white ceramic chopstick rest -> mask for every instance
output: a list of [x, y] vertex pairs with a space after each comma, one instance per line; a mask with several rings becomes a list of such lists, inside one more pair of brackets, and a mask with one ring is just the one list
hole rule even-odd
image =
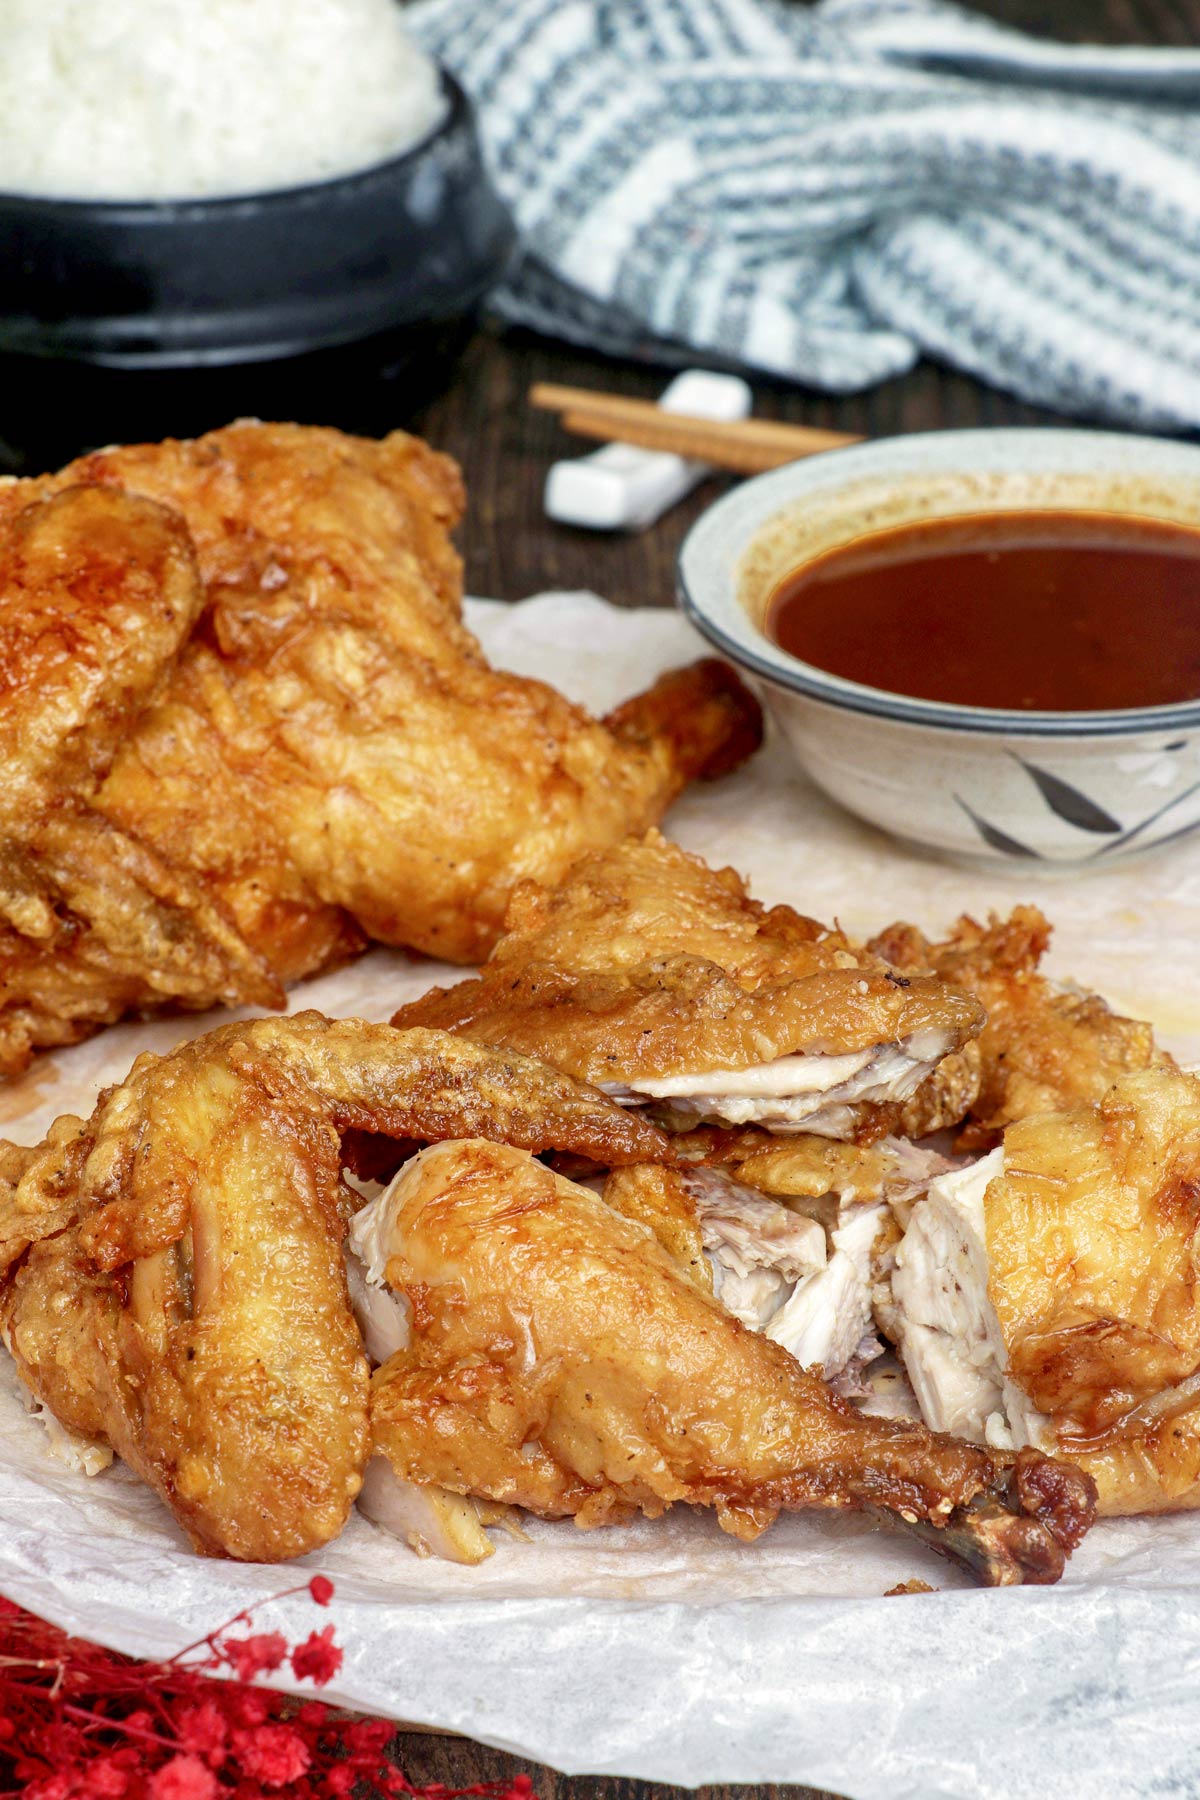
[[[697, 485], [709, 471], [709, 465], [668, 452], [653, 452], [615, 442], [581, 458], [556, 462], [547, 473], [544, 501], [546, 515], [560, 522], [602, 530], [638, 530], [653, 523]], [[731, 423], [749, 416], [753, 396], [747, 383], [737, 376], [695, 369], [683, 372], [672, 381], [657, 403], [661, 409]]]

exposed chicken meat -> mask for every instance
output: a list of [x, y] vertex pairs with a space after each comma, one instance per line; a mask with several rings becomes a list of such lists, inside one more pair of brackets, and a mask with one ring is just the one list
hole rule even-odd
[[852, 1363], [866, 1363], [882, 1349], [871, 1332], [870, 1276], [872, 1247], [885, 1210], [881, 1204], [850, 1208], [843, 1223], [830, 1233], [831, 1255], [821, 1271], [795, 1286], [790, 1297], [767, 1325], [767, 1335], [787, 1349], [806, 1367], [820, 1367], [827, 1378], [844, 1373]]
[[448, 990], [432, 990], [396, 1015], [396, 1023], [434, 1025], [485, 1043], [524, 1049], [600, 1087], [627, 1105], [647, 1105], [685, 1126], [699, 1119], [847, 1139], [866, 1131], [885, 1130], [930, 1074], [978, 1033], [985, 1015], [975, 999], [933, 978], [902, 975], [848, 941], [843, 933], [781, 906], [769, 910], [750, 896], [734, 870], [713, 870], [653, 832], [579, 861], [557, 889], [521, 886], [506, 913], [506, 932], [479, 976]]
[[1048, 1423], [1009, 1377], [1009, 1361], [999, 1320], [988, 1292], [989, 1269], [983, 1199], [990, 1181], [1003, 1170], [1004, 1152], [1000, 1147], [976, 1163], [931, 1182], [925, 1201], [916, 1207], [896, 1255], [891, 1285], [901, 1354], [925, 1420], [934, 1428], [1002, 1449], [1045, 1444]]
[[675, 1263], [649, 1229], [519, 1151], [477, 1138], [440, 1146], [413, 1159], [373, 1206], [386, 1218], [386, 1273], [413, 1303], [413, 1339], [372, 1377], [371, 1441], [401, 1479], [504, 1502], [591, 1528], [639, 1511], [653, 1518], [675, 1503], [713, 1506], [722, 1527], [749, 1541], [786, 1509], [812, 1505], [867, 1508], [964, 1561], [989, 1584], [1055, 1580], [1089, 1523], [1093, 1494], [1086, 1476], [1027, 1451], [1008, 1461], [913, 1425], [867, 1418], [842, 1402], [776, 1344], [742, 1326]]
[[716, 1069], [683, 1075], [639, 1079], [636, 1085], [600, 1083], [601, 1087], [621, 1104], [665, 1103], [670, 1112], [685, 1121], [716, 1121], [730, 1125], [758, 1125], [779, 1133], [804, 1131], [844, 1140], [853, 1134], [860, 1108], [865, 1104], [903, 1103], [912, 1096], [948, 1052], [953, 1041], [947, 1033], [930, 1028], [902, 1041], [842, 1054], [794, 1054], [738, 1069]]

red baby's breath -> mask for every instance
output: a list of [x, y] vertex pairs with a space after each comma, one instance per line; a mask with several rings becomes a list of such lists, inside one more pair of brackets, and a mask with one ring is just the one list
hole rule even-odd
[[244, 1638], [225, 1638], [221, 1640], [221, 1655], [242, 1681], [252, 1681], [259, 1673], [272, 1672], [281, 1666], [288, 1654], [288, 1640], [279, 1632], [253, 1634]]
[[330, 1624], [321, 1633], [312, 1632], [307, 1639], [292, 1650], [290, 1660], [293, 1672], [298, 1679], [308, 1679], [318, 1686], [326, 1686], [341, 1669], [344, 1652], [333, 1642], [334, 1628]]
[[[320, 1701], [301, 1702], [249, 1685], [257, 1675], [290, 1664], [294, 1676], [323, 1686], [340, 1670], [343, 1654], [331, 1624], [292, 1647], [280, 1631], [233, 1634], [234, 1628], [254, 1625], [250, 1613], [240, 1614], [164, 1663], [141, 1662], [69, 1636], [0, 1596], [0, 1800], [223, 1800], [352, 1800], [355, 1795], [406, 1796], [408, 1800], [458, 1800], [465, 1794], [495, 1800], [533, 1800], [529, 1777], [455, 1790], [414, 1787], [386, 1756], [395, 1729], [386, 1722], [345, 1718]], [[303, 1595], [324, 1608], [334, 1598], [333, 1582], [318, 1576], [272, 1599]]]

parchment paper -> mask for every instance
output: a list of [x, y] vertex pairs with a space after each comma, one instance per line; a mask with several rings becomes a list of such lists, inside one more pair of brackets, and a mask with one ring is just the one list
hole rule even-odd
[[[530, 1524], [528, 1544], [499, 1537], [495, 1557], [475, 1571], [420, 1559], [359, 1517], [322, 1553], [283, 1570], [197, 1559], [156, 1499], [119, 1466], [90, 1481], [53, 1460], [7, 1363], [0, 1372], [0, 1590], [63, 1625], [135, 1654], [166, 1654], [317, 1567], [338, 1583], [331, 1616], [296, 1598], [262, 1611], [261, 1622], [300, 1636], [332, 1616], [347, 1658], [327, 1697], [366, 1711], [455, 1730], [570, 1772], [606, 1772], [692, 1784], [714, 1781], [809, 1782], [861, 1800], [1118, 1800], [1122, 1796], [1200, 1796], [1200, 1515], [1097, 1526], [1057, 1589], [979, 1592], [923, 1548], [846, 1518], [788, 1517], [751, 1547], [723, 1535], [709, 1516], [683, 1513], [585, 1536], [569, 1524]], [[686, 846], [740, 869], [758, 894], [862, 930], [904, 915], [929, 928], [1031, 897], [1056, 921], [1052, 966], [1158, 1023], [1165, 1042], [1188, 1060], [1200, 1059], [1200, 993], [1194, 972], [1200, 921], [1200, 841], [1085, 879], [1048, 881], [954, 870], [859, 825], [816, 794], [774, 740], [746, 771], [683, 799], [667, 826]], [[471, 618], [493, 660], [546, 678], [596, 708], [605, 708], [701, 647], [685, 623], [669, 612], [616, 612], [589, 595], [545, 595], [512, 609], [472, 602]], [[138, 1050], [165, 1047], [216, 1022], [216, 1016], [122, 1027], [43, 1063], [1, 1098], [0, 1132], [33, 1142], [59, 1111], [87, 1111], [99, 1086], [122, 1075]], [[380, 1019], [452, 970], [380, 950], [348, 969], [297, 988], [291, 1004]], [[934, 1595], [884, 1598], [885, 1589], [914, 1575], [937, 1586]]]

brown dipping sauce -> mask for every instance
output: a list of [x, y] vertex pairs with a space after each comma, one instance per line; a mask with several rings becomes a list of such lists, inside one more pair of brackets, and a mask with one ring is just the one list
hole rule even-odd
[[892, 693], [928, 700], [991, 708], [1081, 712], [1172, 704], [1200, 698], [1200, 529], [1154, 519], [1096, 512], [1042, 511], [962, 515], [916, 522], [864, 536], [829, 551], [782, 581], [768, 602], [764, 630], [783, 650], [829, 673]]

